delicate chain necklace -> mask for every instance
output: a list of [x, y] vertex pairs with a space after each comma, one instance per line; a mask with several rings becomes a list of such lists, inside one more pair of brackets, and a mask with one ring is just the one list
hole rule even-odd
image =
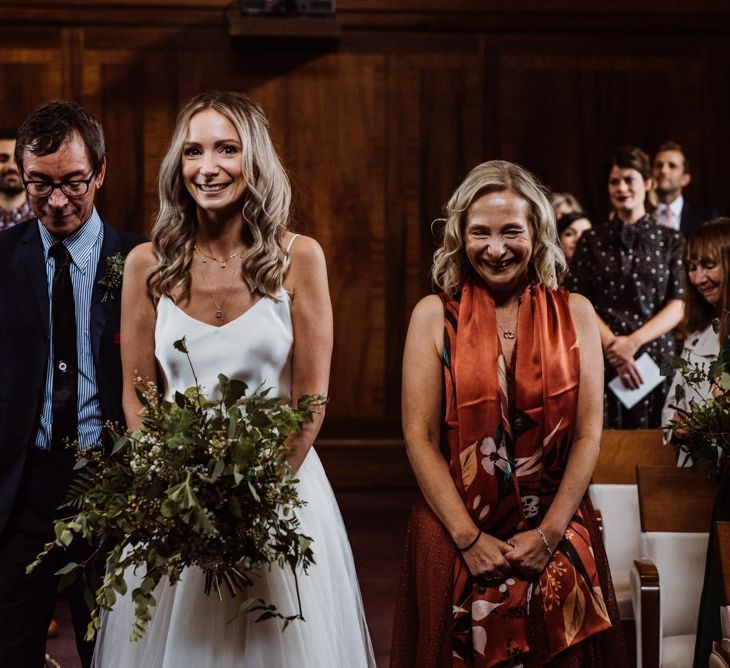
[[241, 249], [240, 251], [229, 256], [225, 258], [221, 259], [215, 257], [202, 250], [196, 243], [194, 246], [194, 251], [198, 252], [202, 257], [202, 262], [206, 265], [209, 259], [219, 264], [221, 269], [225, 269], [227, 265], [226, 263], [231, 260], [242, 255], [245, 249]]
[[520, 301], [519, 299], [516, 303], [515, 314], [510, 313], [509, 320], [513, 320], [514, 324], [512, 328], [503, 328], [497, 320], [497, 327], [501, 334], [504, 339], [509, 340], [514, 340], [516, 337], [517, 315], [519, 307]]
[[[239, 274], [240, 268], [237, 268], [233, 275], [232, 279], [226, 288], [223, 294], [223, 298], [220, 304], [216, 301], [211, 290], [205, 274], [205, 270], [201, 270], [201, 275], [205, 284], [205, 288], [211, 301], [214, 305], [216, 310], [215, 315], [216, 319], [221, 319], [223, 315], [223, 307], [228, 297], [235, 282], [236, 278]], [[205, 258], [202, 263], [206, 263]]]

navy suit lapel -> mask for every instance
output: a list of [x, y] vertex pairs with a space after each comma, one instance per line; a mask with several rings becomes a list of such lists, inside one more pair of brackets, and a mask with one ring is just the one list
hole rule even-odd
[[121, 298], [119, 294], [115, 294], [102, 302], [103, 291], [98, 282], [107, 274], [107, 258], [121, 252], [121, 239], [118, 231], [104, 223], [103, 228], [104, 234], [93, 290], [91, 308], [91, 336], [93, 356], [98, 369], [101, 341], [106, 325], [114, 307], [119, 307], [114, 302]]
[[33, 292], [39, 309], [40, 316], [46, 335], [50, 334], [49, 318], [50, 302], [48, 293], [49, 289], [42, 241], [37, 227], [38, 223], [34, 220], [28, 227], [18, 246], [17, 255], [20, 271], [24, 273], [25, 277]]
[[684, 236], [688, 236], [689, 232], [691, 232], [691, 226], [690, 213], [688, 203], [686, 199], [684, 199], [680, 216], [680, 231]]

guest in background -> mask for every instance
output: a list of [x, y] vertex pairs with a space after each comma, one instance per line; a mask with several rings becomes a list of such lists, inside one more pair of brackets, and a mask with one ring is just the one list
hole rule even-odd
[[[624, 386], [635, 389], [642, 385], [643, 380], [635, 360], [645, 352], [660, 366], [666, 356], [676, 353], [672, 331], [682, 319], [685, 280], [682, 261], [683, 239], [679, 233], [657, 224], [647, 209], [647, 196], [652, 186], [651, 167], [647, 154], [637, 147], [620, 147], [613, 152], [608, 166], [608, 192], [613, 212], [611, 218], [602, 225], [585, 232], [577, 246], [565, 285], [568, 290], [585, 295], [596, 309], [604, 354], [607, 361], [606, 382], [618, 375]], [[604, 426], [612, 428], [655, 428], [661, 426], [661, 414], [669, 384], [664, 382], [628, 410], [607, 387], [604, 396]]]
[[586, 214], [581, 211], [577, 211], [562, 215], [557, 222], [557, 226], [560, 244], [567, 261], [570, 262], [573, 256], [575, 249], [580, 238], [585, 231], [592, 228], [592, 225]]
[[557, 221], [565, 214], [584, 210], [577, 198], [571, 194], [566, 192], [554, 192], [551, 197], [551, 202]]
[[[591, 363], [601, 350], [594, 310], [585, 298], [557, 289], [557, 277], [564, 267], [552, 209], [541, 185], [523, 168], [501, 160], [475, 166], [448, 203], [443, 242], [434, 255], [432, 275], [442, 294], [426, 296], [414, 309], [406, 342], [403, 366], [403, 425], [408, 455], [423, 495], [411, 512], [390, 664], [394, 667], [430, 666], [624, 666], [626, 659], [603, 545], [585, 493], [597, 459], [601, 428], [602, 375]], [[575, 601], [580, 601], [580, 615], [574, 614]]]
[[654, 158], [653, 171], [657, 201], [656, 218], [659, 223], [672, 229], [680, 231], [684, 237], [689, 237], [702, 223], [713, 218], [716, 214], [712, 210], [692, 205], [683, 197], [683, 189], [689, 185], [691, 178], [689, 163], [681, 145], [675, 142], [667, 141], [660, 146]]
[[0, 134], [0, 231], [18, 224], [33, 217], [14, 156], [16, 141], [16, 132], [9, 129], [1, 129]]
[[[723, 589], [720, 560], [720, 553], [718, 549], [715, 522], [730, 522], [730, 467], [727, 456], [720, 462], [716, 496], [711, 520], [703, 587], [700, 603], [693, 668], [702, 668], [707, 666], [713, 643], [722, 639], [720, 616]], [[727, 320], [730, 315], [730, 251], [726, 235], [721, 255], [721, 266], [722, 276], [720, 305], [717, 311], [723, 324], [720, 328], [718, 341], [725, 346], [730, 344]], [[724, 218], [714, 222], [725, 221], [725, 226], [730, 225], [730, 219]], [[701, 231], [713, 223], [705, 223], [700, 229]], [[712, 283], [717, 279], [713, 276]], [[726, 365], [725, 371], [729, 370]]]
[[[688, 283], [685, 295], [684, 316], [680, 327], [685, 336], [682, 355], [690, 364], [708, 366], [717, 358], [719, 351], [719, 325], [716, 321], [721, 315], [728, 276], [727, 258], [726, 253], [730, 253], [730, 218], [718, 218], [701, 225], [687, 240], [684, 255], [685, 269]], [[677, 419], [676, 409], [688, 410], [690, 401], [702, 402], [709, 397], [711, 390], [709, 381], [696, 389], [688, 386], [681, 373], [677, 370], [667, 396], [662, 416], [662, 425], [666, 426], [671, 419]], [[683, 388], [683, 397], [675, 399], [677, 385]]]

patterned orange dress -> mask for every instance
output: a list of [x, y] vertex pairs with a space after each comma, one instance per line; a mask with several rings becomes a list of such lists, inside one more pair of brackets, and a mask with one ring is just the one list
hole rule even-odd
[[[444, 298], [444, 454], [448, 459], [451, 476], [473, 520], [485, 532], [507, 541], [513, 534], [538, 526], [553, 501], [566, 468], [576, 420], [580, 365], [578, 345], [566, 292], [550, 290], [539, 284], [530, 284], [521, 297], [512, 369], [506, 368], [498, 337], [494, 302], [483, 283], [469, 280], [456, 298]], [[391, 659], [391, 666], [443, 666], [487, 668], [493, 666], [529, 665], [628, 666], [620, 631], [605, 632], [619, 623], [604, 552], [587, 498], [580, 505], [542, 574], [532, 579], [515, 574], [500, 581], [475, 581], [440, 522], [422, 499], [416, 503], [410, 521]], [[602, 643], [584, 642], [599, 636]]]

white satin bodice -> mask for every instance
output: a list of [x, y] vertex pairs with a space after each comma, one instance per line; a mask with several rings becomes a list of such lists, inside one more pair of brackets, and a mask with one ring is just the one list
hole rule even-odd
[[282, 288], [278, 301], [264, 296], [237, 318], [221, 326], [213, 326], [191, 317], [165, 295], [158, 301], [155, 333], [155, 355], [163, 376], [165, 400], [172, 400], [174, 393], [196, 385], [187, 357], [173, 347], [174, 342], [184, 336], [198, 381], [209, 400], [215, 401], [220, 398], [218, 373], [247, 382], [249, 394], [260, 388], [271, 388], [270, 398], [291, 399], [291, 364], [293, 337], [290, 296]]

